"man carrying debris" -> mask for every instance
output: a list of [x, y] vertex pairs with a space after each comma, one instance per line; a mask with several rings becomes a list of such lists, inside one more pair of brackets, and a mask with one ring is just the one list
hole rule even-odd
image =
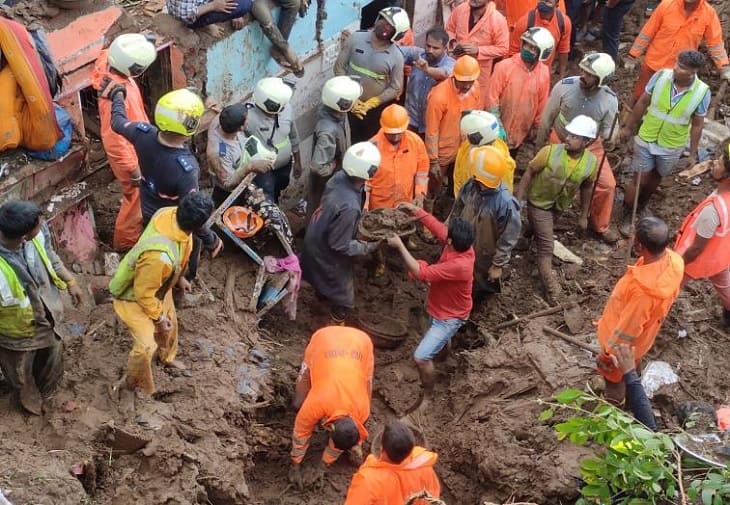
[[683, 277], [684, 263], [680, 255], [668, 248], [670, 238], [668, 226], [662, 220], [652, 217], [644, 217], [637, 224], [634, 248], [639, 257], [635, 265], [629, 266], [627, 271], [614, 287], [598, 324], [597, 333], [602, 352], [597, 361], [597, 370], [606, 380], [605, 397], [618, 405], [624, 402], [626, 388], [622, 379], [624, 375], [611, 358], [616, 352], [616, 347], [622, 344], [633, 346], [635, 355], [635, 364], [639, 364], [642, 358], [652, 347], [663, 322], [679, 292]]
[[[461, 135], [464, 139], [457, 152], [453, 175], [454, 197], [458, 196], [461, 189], [468, 179], [475, 175], [481, 164], [487, 164], [494, 167], [490, 170], [499, 170], [501, 174], [500, 181], [504, 183], [511, 195], [513, 191], [514, 172], [516, 165], [510, 155], [508, 145], [499, 137], [505, 134], [496, 116], [488, 112], [480, 110], [464, 111], [460, 124]], [[501, 168], [496, 167], [501, 164]]]
[[289, 186], [290, 176], [293, 172], [296, 177], [301, 173], [301, 161], [299, 149], [299, 138], [294, 119], [292, 107], [290, 101], [293, 95], [293, 86], [282, 79], [277, 77], [262, 78], [256, 85], [253, 94], [253, 103], [249, 108], [245, 131], [246, 135], [253, 135], [269, 149], [276, 153], [276, 159], [272, 170], [263, 172], [256, 176], [255, 182], [257, 186], [261, 188], [268, 199], [278, 204], [280, 193]]
[[403, 422], [392, 420], [385, 425], [380, 440], [380, 446], [373, 451], [353, 476], [344, 505], [406, 504], [410, 496], [421, 491], [427, 491], [431, 497], [438, 499], [440, 495], [440, 484], [433, 467], [439, 458], [437, 454], [415, 445], [413, 433]]
[[621, 135], [626, 141], [633, 135], [637, 124], [641, 123], [638, 133], [634, 138], [632, 169], [634, 173], [631, 181], [625, 188], [623, 219], [618, 229], [626, 238], [631, 234], [633, 203], [638, 195], [637, 208], [642, 214], [651, 196], [657, 189], [663, 177], [671, 174], [689, 141], [689, 154], [688, 167], [696, 163], [698, 149], [711, 98], [710, 88], [697, 75], [704, 62], [704, 57], [699, 51], [690, 50], [679, 53], [674, 69], [664, 69], [653, 75], [633, 109], [629, 119], [622, 129]]
[[502, 122], [506, 131], [509, 148], [515, 152], [538, 126], [550, 92], [550, 69], [545, 62], [553, 52], [554, 40], [549, 31], [544, 28], [532, 27], [521, 35], [521, 48], [518, 53], [496, 64], [489, 85], [486, 100], [486, 108], [498, 117]]
[[430, 317], [430, 325], [414, 353], [414, 358], [420, 377], [423, 390], [421, 396], [414, 407], [424, 410], [428, 408], [433, 400], [433, 393], [435, 382], [435, 369], [433, 360], [438, 356], [448, 352], [451, 339], [468, 318], [472, 308], [472, 291], [475, 256], [473, 245], [474, 241], [474, 230], [472, 224], [457, 216], [449, 221], [448, 227], [430, 214], [412, 204], [404, 203], [399, 206], [416, 216], [422, 223], [444, 247], [438, 262], [431, 265], [422, 260], [416, 260], [408, 250], [399, 236], [393, 235], [387, 239], [388, 245], [398, 250], [404, 261], [410, 277], [418, 281], [430, 283], [425, 307]]
[[[348, 76], [334, 76], [326, 82], [321, 92], [321, 103], [317, 112], [317, 120], [313, 134], [313, 146], [307, 185], [307, 223], [310, 221], [312, 214], [319, 205], [327, 182], [341, 165], [343, 155], [350, 146], [350, 131], [348, 119], [348, 114], [351, 110], [362, 93], [362, 88], [358, 81]], [[301, 174], [294, 173], [296, 178]]]
[[111, 90], [110, 83], [121, 84], [127, 89], [124, 100], [127, 117], [132, 121], [149, 122], [140, 91], [134, 78], [143, 73], [156, 59], [155, 45], [140, 34], [131, 33], [118, 36], [111, 44], [108, 50], [102, 50], [97, 58], [91, 84], [99, 94], [98, 106], [101, 138], [111, 170], [121, 186], [122, 193], [121, 204], [115, 223], [113, 238], [113, 246], [115, 250], [124, 252], [130, 249], [136, 242], [143, 230], [143, 222], [140, 203], [140, 183], [142, 178], [136, 153], [134, 148], [127, 139], [112, 130], [111, 125], [111, 109], [112, 103], [107, 93]]
[[74, 277], [63, 264], [54, 250], [49, 229], [41, 218], [41, 211], [34, 202], [13, 200], [0, 205], [0, 370], [12, 389], [17, 392], [20, 403], [26, 411], [36, 415], [42, 415], [43, 397], [55, 388], [63, 373], [63, 343], [56, 329], [63, 321], [63, 305], [59, 291], [67, 290], [75, 306], [81, 302], [82, 295]]
[[542, 116], [536, 139], [536, 146], [544, 146], [549, 136], [552, 143], [565, 142], [568, 133], [566, 125], [579, 115], [584, 115], [594, 120], [598, 125], [599, 136], [596, 141], [591, 143], [589, 148], [601, 164], [590, 207], [590, 227], [605, 243], [612, 244], [618, 241], [620, 235], [610, 225], [616, 186], [616, 182], [609, 161], [605, 155], [603, 141], [614, 141], [610, 138], [619, 131], [615, 128], [618, 111], [618, 102], [616, 94], [608, 87], [607, 82], [614, 72], [615, 64], [612, 58], [604, 53], [593, 53], [585, 56], [579, 63], [581, 75], [564, 79], [557, 83], [551, 92]]
[[730, 138], [717, 146], [720, 153], [719, 159], [712, 161], [711, 176], [717, 183], [717, 189], [689, 213], [680, 228], [675, 244], [675, 250], [682, 255], [685, 263], [683, 286], [693, 279], [708, 279], [712, 283], [721, 301], [723, 308], [723, 320], [726, 328], [730, 328], [730, 151]]
[[381, 160], [377, 147], [369, 142], [361, 142], [350, 147], [343, 158], [342, 171], [337, 171], [327, 183], [320, 205], [315, 211], [305, 233], [301, 262], [303, 278], [312, 285], [320, 299], [327, 301], [330, 305], [330, 317], [333, 324], [343, 324], [354, 304], [353, 257], [366, 255], [378, 247], [378, 242], [368, 243], [355, 239], [359, 220], [362, 212], [363, 193], [366, 181], [375, 175]]
[[274, 23], [270, 8], [264, 0], [167, 0], [167, 9], [170, 14], [184, 22], [190, 28], [195, 29], [209, 26], [213, 35], [218, 37], [222, 36], [222, 29], [216, 25], [230, 20], [234, 29], [241, 29], [244, 25], [244, 16], [250, 14], [259, 24], [264, 34], [268, 38], [272, 45], [270, 52], [273, 58], [281, 65], [299, 77], [303, 76], [304, 68], [296, 53], [287, 41], [300, 7], [300, 0], [277, 0], [276, 4], [281, 8], [279, 15], [278, 26]]
[[374, 361], [373, 345], [368, 335], [358, 329], [341, 326], [327, 326], [315, 332], [307, 346], [296, 384], [296, 391], [293, 407], [298, 410], [293, 431], [291, 457], [292, 463], [288, 478], [300, 491], [303, 487], [301, 465], [307, 451], [310, 439], [318, 425], [330, 433], [328, 444], [323, 453], [317, 473], [318, 480], [323, 479], [326, 468], [335, 462], [344, 451], [350, 451], [351, 458], [359, 465], [362, 460], [362, 443], [369, 435], [364, 425], [370, 415]]
[[516, 199], [521, 202], [526, 200], [528, 221], [537, 246], [537, 265], [547, 300], [551, 305], [556, 303], [561, 290], [560, 285], [552, 268], [552, 259], [554, 244], [554, 223], [561, 213], [570, 207], [577, 193], [580, 193], [581, 209], [578, 224], [581, 230], [587, 230], [592, 188], [596, 177], [598, 161], [595, 155], [588, 149], [588, 145], [596, 139], [598, 129], [596, 122], [588, 116], [578, 115], [565, 126], [566, 137], [564, 143], [550, 145], [543, 147], [529, 163], [516, 192]]
[[629, 52], [629, 57], [624, 66], [629, 70], [634, 70], [637, 65], [637, 59], [644, 56], [633, 93], [633, 100], [637, 102], [645, 91], [646, 84], [655, 72], [672, 66], [681, 51], [696, 49], [704, 42], [711, 58], [720, 72], [723, 79], [730, 80], [730, 66], [723, 39], [723, 29], [717, 13], [711, 3], [706, 0], [664, 0], [659, 5], [641, 30]]
[[425, 112], [428, 94], [436, 84], [449, 78], [452, 73], [455, 60], [447, 52], [449, 36], [441, 27], [435, 27], [426, 32], [424, 49], [413, 46], [401, 46], [400, 50], [404, 53], [406, 65], [411, 65], [412, 69], [407, 81], [404, 105], [410, 115], [409, 128], [421, 136], [425, 135]]
[[426, 126], [425, 142], [429, 158], [430, 168], [429, 193], [434, 198], [441, 192], [444, 182], [451, 178], [456, 155], [461, 141], [460, 122], [463, 111], [480, 109], [481, 99], [479, 86], [475, 85], [481, 71], [478, 61], [470, 56], [462, 56], [455, 63], [452, 77], [436, 85], [428, 95], [425, 120]]
[[193, 251], [193, 233], [204, 225], [214, 210], [213, 201], [204, 193], [194, 192], [183, 197], [177, 207], [165, 207], [155, 213], [135, 246], [123, 258], [109, 285], [115, 312], [131, 333], [134, 343], [128, 358], [126, 384], [129, 389], [140, 389], [152, 395], [155, 390], [152, 372], [152, 360], [156, 352], [162, 365], [170, 368], [185, 369], [185, 365], [176, 359], [178, 340], [178, 326], [175, 306], [172, 295], [172, 287], [176, 285], [184, 291], [189, 290], [190, 284], [183, 274]]
[[484, 294], [497, 291], [494, 286], [500, 281], [504, 269], [509, 263], [512, 250], [520, 238], [521, 226], [520, 207], [518, 202], [502, 181], [508, 166], [504, 161], [501, 154], [490, 146], [472, 150], [484, 158], [475, 164], [476, 168], [473, 177], [468, 179], [457, 196], [449, 218], [460, 217], [472, 224], [475, 231], [474, 249], [475, 253], [475, 283], [474, 288], [475, 298]]
[[[156, 127], [146, 122], [129, 120], [126, 114], [125, 104], [126, 88], [121, 84], [110, 83], [111, 90], [108, 94], [112, 99], [111, 127], [113, 131], [123, 136], [134, 146], [138, 158], [142, 178], [140, 191], [143, 222], [146, 227], [153, 215], [161, 208], [177, 204], [182, 197], [199, 190], [199, 164], [187, 144], [197, 129], [205, 107], [199, 96], [187, 89], [179, 89], [167, 93], [158, 100], [155, 110]], [[223, 247], [223, 243], [215, 233], [206, 227], [195, 230], [195, 247], [186, 277], [191, 282], [197, 274], [197, 263], [202, 245], [215, 257]], [[196, 302], [190, 298], [189, 303]]]
[[398, 7], [388, 7], [381, 10], [372, 29], [353, 32], [344, 43], [341, 51], [334, 65], [334, 75], [360, 75], [363, 92], [352, 109], [349, 118], [353, 142], [367, 141], [378, 131], [380, 114], [384, 108], [400, 96], [403, 88], [404, 58], [396, 43], [404, 36], [410, 27], [410, 21], [405, 10]]
[[[276, 154], [268, 151], [264, 153], [257, 152], [252, 156], [248, 149], [257, 146], [251, 150], [263, 150], [263, 146], [254, 139], [243, 134], [247, 121], [249, 107], [245, 104], [238, 103], [225, 107], [212, 121], [208, 130], [207, 157], [209, 170], [213, 178], [214, 186], [212, 197], [216, 207], [221, 205], [249, 173], [265, 173], [272, 169]], [[252, 209], [264, 219], [265, 225], [271, 229], [283, 240], [287, 242], [284, 246], [291, 248], [293, 238], [288, 220], [279, 207], [266, 197], [257, 185], [252, 183], [247, 185], [243, 192], [232, 205], [241, 205]]]

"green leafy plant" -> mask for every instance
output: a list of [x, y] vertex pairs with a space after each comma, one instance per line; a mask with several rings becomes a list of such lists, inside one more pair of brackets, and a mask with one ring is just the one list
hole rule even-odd
[[[568, 389], [558, 394], [552, 402], [541, 402], [549, 407], [540, 414], [540, 421], [550, 421], [557, 412], [569, 415], [567, 419], [553, 425], [560, 441], [566, 439], [577, 445], [593, 444], [597, 447], [596, 456], [583, 459], [580, 463], [580, 473], [584, 483], [580, 490], [581, 496], [575, 505], [601, 504], [632, 505], [686, 503], [680, 455], [671, 437], [667, 434], [652, 432], [626, 413], [614, 407], [590, 391]], [[698, 498], [703, 505], [730, 505], [730, 472], [709, 471], [705, 467], [690, 477], [686, 495], [695, 503]]]

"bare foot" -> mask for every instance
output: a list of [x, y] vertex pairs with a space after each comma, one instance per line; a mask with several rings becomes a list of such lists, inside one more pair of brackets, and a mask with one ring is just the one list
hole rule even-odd
[[212, 24], [201, 28], [200, 31], [206, 33], [212, 37], [218, 39], [223, 37], [224, 31], [222, 27], [216, 24]]

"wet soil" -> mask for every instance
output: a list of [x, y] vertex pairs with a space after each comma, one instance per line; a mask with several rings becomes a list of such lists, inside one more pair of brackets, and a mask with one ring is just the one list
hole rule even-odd
[[404, 210], [398, 209], [376, 209], [365, 214], [360, 222], [359, 229], [360, 233], [366, 238], [372, 240], [384, 239], [394, 234], [402, 236], [414, 233], [416, 229], [415, 224], [416, 218]]

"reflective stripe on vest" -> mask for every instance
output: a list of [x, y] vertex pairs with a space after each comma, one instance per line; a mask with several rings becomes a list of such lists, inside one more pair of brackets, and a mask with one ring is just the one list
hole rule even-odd
[[662, 70], [658, 76], [651, 97], [651, 101], [639, 131], [639, 137], [648, 142], [654, 142], [661, 146], [672, 148], [684, 147], [688, 138], [692, 116], [696, 111], [708, 90], [708, 86], [697, 77], [692, 85], [673, 107], [671, 103], [673, 80], [673, 70]]
[[60, 278], [55, 271], [52, 265], [45, 249], [45, 239], [42, 233], [40, 233], [31, 240], [47, 271], [51, 280], [58, 289], [63, 290], [67, 290], [67, 283]]
[[351, 69], [367, 77], [377, 80], [386, 80], [387, 76], [383, 74], [379, 74], [373, 71], [355, 64], [351, 62], [348, 63]]
[[555, 208], [561, 211], [569, 208], [580, 184], [589, 177], [597, 168], [597, 158], [586, 149], [571, 171], [567, 173], [567, 167], [569, 161], [567, 151], [562, 143], [551, 145], [546, 168], [536, 174], [528, 190], [528, 201], [534, 206], [546, 210]]
[[285, 147], [289, 142], [289, 137], [285, 137], [284, 139], [279, 142], [275, 144], [274, 143], [274, 148], [278, 151]]
[[19, 338], [32, 337], [35, 333], [35, 316], [28, 296], [14, 269], [4, 258], [0, 255], [0, 334], [4, 336]]

